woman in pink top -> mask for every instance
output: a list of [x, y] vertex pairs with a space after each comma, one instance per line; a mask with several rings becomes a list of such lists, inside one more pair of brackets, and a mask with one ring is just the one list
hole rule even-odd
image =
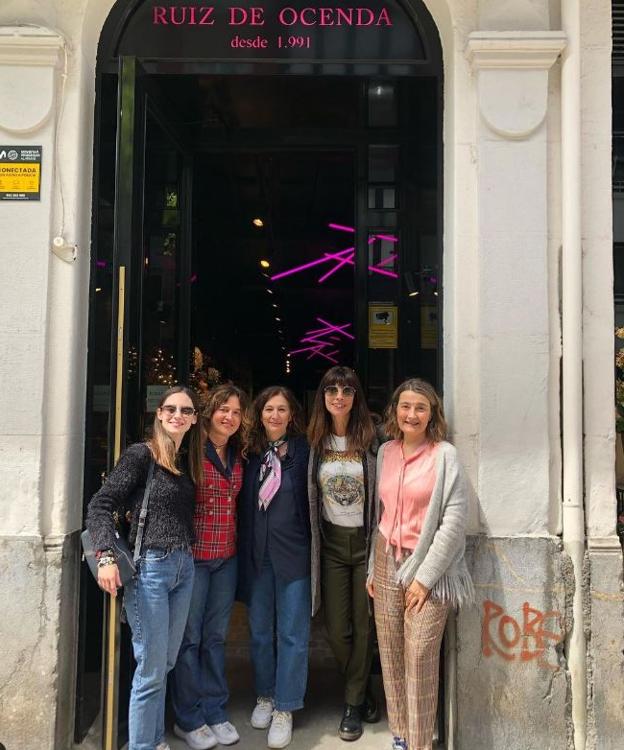
[[430, 384], [418, 379], [409, 379], [397, 388], [387, 409], [386, 432], [393, 439], [381, 447], [378, 454], [376, 505], [378, 526], [369, 561], [368, 591], [375, 601], [375, 615], [390, 728], [394, 736], [392, 750], [431, 750], [437, 707], [440, 647], [449, 608], [474, 601], [474, 589], [464, 558], [467, 509], [467, 485], [454, 447], [444, 440], [447, 429], [440, 398]]

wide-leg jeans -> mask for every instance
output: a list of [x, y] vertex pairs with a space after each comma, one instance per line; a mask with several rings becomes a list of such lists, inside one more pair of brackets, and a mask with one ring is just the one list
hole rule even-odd
[[254, 667], [256, 693], [258, 697], [272, 697], [276, 710], [293, 711], [303, 707], [307, 683], [311, 609], [311, 585], [309, 576], [291, 581], [286, 581], [275, 573], [268, 555], [264, 561], [260, 574], [254, 578], [248, 612], [251, 641], [251, 654]]
[[177, 724], [188, 733], [206, 724], [211, 725], [228, 721], [226, 709], [229, 694], [225, 671], [225, 643], [235, 596], [237, 577], [237, 557], [233, 556], [227, 559], [195, 561], [195, 574], [190, 609], [182, 643], [171, 683], [171, 695]]
[[134, 655], [137, 664], [132, 684], [129, 712], [129, 741], [128, 750], [153, 750], [164, 738], [164, 721], [167, 675], [175, 664], [186, 624], [192, 592], [194, 569], [193, 559], [190, 552], [179, 550], [171, 551], [148, 549], [140, 560], [137, 577], [125, 587], [124, 605], [131, 630]]

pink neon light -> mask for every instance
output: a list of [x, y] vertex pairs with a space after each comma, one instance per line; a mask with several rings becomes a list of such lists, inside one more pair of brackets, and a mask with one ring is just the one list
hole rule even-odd
[[398, 243], [398, 239], [396, 236], [392, 235], [378, 234], [374, 234], [373, 237], [389, 241], [394, 243]]
[[340, 260], [342, 255], [353, 250], [353, 248], [348, 248], [348, 249], [332, 254], [326, 254], [322, 257], [313, 261], [277, 274], [271, 277], [271, 282], [293, 274], [321, 264], [333, 260]]
[[326, 326], [332, 331], [336, 333], [340, 333], [345, 336], [349, 338], [354, 340], [356, 337], [342, 329], [352, 326], [349, 324], [342, 326], [336, 326], [317, 316], [316, 320], [317, 320], [321, 323]]
[[355, 228], [338, 224], [333, 223], [329, 223], [327, 227], [341, 231], [343, 231], [353, 233], [355, 233]]
[[[310, 262], [287, 270], [274, 275], [269, 280], [275, 281], [316, 266], [333, 260], [336, 261], [336, 265], [328, 271], [323, 274], [318, 280], [319, 284], [323, 283], [345, 265], [355, 265], [354, 257], [355, 251], [354, 246], [334, 253], [324, 253], [322, 257]], [[391, 271], [382, 270], [381, 266], [386, 265], [397, 256], [396, 255], [383, 261], [376, 266], [368, 266], [368, 270], [373, 272], [393, 278], [398, 278], [398, 274]], [[372, 234], [368, 240], [368, 245], [372, 244], [377, 239], [381, 239], [393, 242], [398, 242], [397, 236], [384, 234]], [[331, 222], [327, 225], [331, 228], [340, 231], [355, 233], [355, 228]]]
[[343, 265], [348, 264], [353, 265], [354, 252], [342, 259], [331, 269], [318, 279], [318, 284], [322, 283], [333, 274], [337, 272]]
[[[301, 339], [301, 344], [309, 344], [308, 346], [304, 346], [288, 352], [288, 356], [307, 353], [308, 360], [316, 356], [321, 357], [337, 365], [339, 361], [335, 359], [335, 355], [339, 354], [340, 349], [336, 348], [336, 341], [340, 341], [340, 335], [350, 339], [355, 339], [353, 335], [345, 330], [351, 327], [351, 323], [337, 325], [330, 323], [317, 315], [316, 320], [324, 326], [323, 328], [308, 330]], [[321, 338], [324, 336], [329, 336], [330, 340], [326, 341]]]
[[[297, 349], [289, 352], [288, 355], [293, 355], [301, 353], [308, 351], [313, 351], [322, 349], [323, 347], [330, 346], [330, 342], [318, 342], [313, 346], [309, 346]], [[302, 338], [302, 342], [304, 341]]]
[[398, 256], [397, 254], [392, 254], [385, 259], [381, 261], [378, 263], [378, 267], [379, 267], [393, 263], [394, 261]]
[[334, 326], [329, 328], [317, 329], [312, 331], [308, 331], [305, 335], [307, 338], [302, 339], [302, 341], [312, 340], [319, 337], [335, 332], [340, 333], [348, 337], [351, 336], [344, 329], [351, 327], [351, 323], [340, 326]]

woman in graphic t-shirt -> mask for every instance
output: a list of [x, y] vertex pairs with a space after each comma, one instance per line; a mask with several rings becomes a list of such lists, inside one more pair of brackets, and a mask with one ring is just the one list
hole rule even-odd
[[330, 645], [344, 679], [344, 709], [338, 733], [343, 740], [356, 740], [362, 735], [362, 721], [375, 722], [380, 718], [374, 697], [368, 688], [373, 636], [368, 597], [365, 586], [369, 543], [373, 527], [373, 501], [375, 482], [375, 431], [360, 382], [355, 372], [348, 367], [336, 366], [325, 373], [317, 389], [308, 431], [310, 454], [308, 477], [312, 539], [312, 610], [315, 614], [323, 601], [324, 618]]

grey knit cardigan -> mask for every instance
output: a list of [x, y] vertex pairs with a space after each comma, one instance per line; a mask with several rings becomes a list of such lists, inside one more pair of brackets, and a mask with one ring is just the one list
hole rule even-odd
[[[436, 468], [436, 479], [417, 546], [397, 570], [397, 581], [407, 588], [415, 578], [431, 591], [432, 598], [448, 602], [455, 607], [473, 604], [475, 599], [475, 589], [465, 561], [465, 535], [468, 507], [468, 482], [458, 459], [456, 448], [448, 442], [443, 441], [439, 444]], [[375, 545], [381, 513], [382, 500], [379, 489], [385, 444], [380, 447], [377, 458], [377, 471], [375, 501], [376, 524], [369, 557], [368, 580], [373, 578]]]

